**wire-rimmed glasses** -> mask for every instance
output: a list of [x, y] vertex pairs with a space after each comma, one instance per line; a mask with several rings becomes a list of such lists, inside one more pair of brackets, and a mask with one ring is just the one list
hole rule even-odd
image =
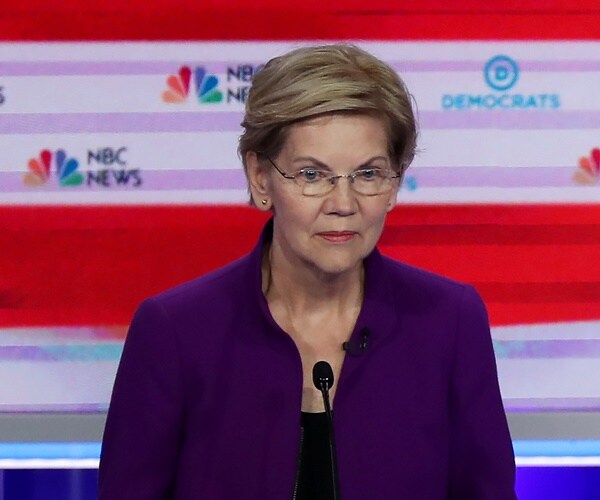
[[348, 174], [342, 174], [338, 175], [326, 170], [310, 167], [301, 169], [291, 174], [281, 170], [270, 157], [265, 155], [267, 159], [276, 170], [280, 174], [285, 178], [294, 181], [302, 190], [302, 194], [306, 196], [322, 196], [327, 194], [335, 188], [339, 179], [346, 178], [349, 180], [351, 188], [357, 193], [368, 196], [373, 196], [383, 194], [390, 191], [395, 185], [396, 181], [401, 175], [388, 168], [374, 167], [364, 167], [356, 170]]

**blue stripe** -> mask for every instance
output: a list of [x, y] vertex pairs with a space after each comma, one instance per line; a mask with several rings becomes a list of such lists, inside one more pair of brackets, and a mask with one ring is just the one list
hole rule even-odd
[[600, 440], [517, 440], [513, 442], [515, 455], [523, 457], [534, 456], [541, 456], [560, 457], [564, 456], [587, 457], [593, 457], [600, 456]]
[[[96, 442], [75, 442], [73, 443], [0, 443], [0, 459], [100, 459], [101, 444]], [[518, 440], [513, 442], [515, 455], [520, 457], [537, 456], [546, 456], [559, 457], [564, 456], [593, 457], [600, 456], [600, 440]]]
[[100, 455], [101, 444], [96, 442], [74, 442], [72, 443], [0, 443], [0, 459], [98, 459]]

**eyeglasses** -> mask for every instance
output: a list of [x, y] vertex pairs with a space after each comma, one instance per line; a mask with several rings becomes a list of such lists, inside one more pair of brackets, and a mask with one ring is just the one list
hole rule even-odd
[[362, 195], [373, 196], [389, 192], [395, 185], [395, 180], [400, 178], [402, 174], [398, 174], [388, 168], [372, 167], [361, 168], [349, 174], [340, 175], [336, 175], [328, 171], [315, 168], [304, 168], [292, 174], [287, 173], [281, 170], [269, 157], [265, 155], [267, 159], [276, 170], [285, 178], [294, 181], [302, 190], [302, 194], [306, 196], [322, 196], [327, 194], [335, 188], [339, 179], [346, 178], [349, 180], [351, 188], [356, 192]]

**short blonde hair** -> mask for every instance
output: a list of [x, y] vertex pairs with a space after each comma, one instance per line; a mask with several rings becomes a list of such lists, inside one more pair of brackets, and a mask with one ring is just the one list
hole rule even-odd
[[273, 58], [255, 75], [246, 102], [244, 119], [241, 124], [245, 129], [240, 138], [238, 151], [247, 173], [246, 154], [251, 151], [274, 158], [279, 154], [285, 142], [289, 125], [319, 115], [331, 113], [366, 113], [383, 118], [387, 126], [389, 153], [395, 171], [402, 174], [410, 164], [415, 154], [417, 131], [411, 96], [402, 80], [392, 68], [366, 51], [350, 44], [333, 44], [299, 48], [279, 57]]

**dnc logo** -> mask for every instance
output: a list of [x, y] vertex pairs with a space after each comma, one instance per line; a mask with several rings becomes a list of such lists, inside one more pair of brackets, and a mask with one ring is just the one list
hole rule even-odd
[[600, 179], [600, 148], [595, 148], [591, 150], [589, 157], [580, 157], [578, 168], [573, 176], [573, 179], [576, 183], [584, 185], [593, 185], [598, 183]]
[[561, 99], [559, 94], [544, 91], [540, 92], [526, 93], [514, 92], [521, 77], [521, 70], [518, 63], [513, 59], [505, 55], [496, 55], [488, 60], [483, 67], [483, 78], [487, 88], [483, 88], [481, 92], [470, 92], [447, 94], [443, 94], [441, 104], [443, 110], [503, 110], [544, 109], [553, 110], [561, 107]]
[[169, 75], [166, 81], [168, 89], [162, 93], [162, 100], [167, 103], [177, 104], [186, 102], [189, 94], [193, 76], [195, 91], [197, 98], [200, 103], [220, 103], [223, 99], [223, 93], [218, 89], [219, 79], [214, 75], [207, 74], [203, 67], [196, 67], [193, 75], [190, 67], [186, 66], [182, 66], [176, 74]]
[[511, 89], [516, 83], [519, 77], [519, 69], [518, 64], [514, 60], [507, 56], [502, 55], [498, 55], [489, 60], [484, 67], [484, 77], [488, 86], [497, 91], [505, 91]]
[[50, 150], [42, 150], [37, 158], [33, 158], [29, 160], [28, 165], [29, 172], [26, 173], [23, 180], [24, 184], [33, 187], [45, 185], [49, 180], [51, 173], [52, 160], [54, 159], [55, 169], [60, 186], [78, 186], [82, 184], [84, 180], [82, 174], [78, 171], [79, 167], [78, 161], [74, 158], [69, 158], [67, 154], [64, 150], [60, 149], [53, 154]]

